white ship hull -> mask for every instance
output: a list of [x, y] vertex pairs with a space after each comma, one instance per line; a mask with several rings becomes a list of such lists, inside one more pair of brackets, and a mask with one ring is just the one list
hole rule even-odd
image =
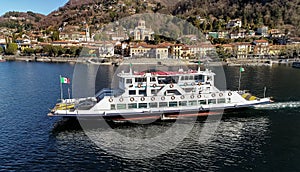
[[202, 71], [199, 68], [198, 71], [185, 71], [181, 70], [177, 72], [132, 73], [131, 69], [129, 74], [123, 72], [119, 74], [119, 88], [116, 90], [104, 89], [99, 92], [93, 97], [77, 99], [70, 99], [64, 100], [55, 107], [48, 115], [60, 117], [78, 117], [82, 118], [97, 117], [107, 119], [119, 119], [123, 120], [138, 119], [148, 119], [153, 118], [158, 119], [194, 116], [205, 116], [218, 114], [222, 114], [224, 110], [247, 108], [257, 105], [271, 103], [271, 98], [258, 98], [244, 91], [221, 91], [214, 86], [214, 73], [208, 70]]
[[[217, 115], [221, 114], [225, 111], [230, 110], [236, 110], [244, 108], [252, 108], [256, 106], [256, 105], [267, 104], [271, 103], [273, 101], [269, 98], [263, 98], [258, 100], [248, 101], [246, 100], [242, 102], [223, 103], [219, 104], [211, 104], [191, 106], [180, 106], [164, 108], [127, 109], [125, 110], [98, 110], [94, 108], [87, 110], [72, 110], [68, 109], [60, 110], [56, 110], [55, 112], [49, 113], [49, 116], [64, 117], [77, 117], [81, 118], [98, 117], [101, 119], [126, 120], [136, 120], [159, 119], [166, 119], [182, 117], [206, 116], [211, 115]], [[204, 100], [202, 99], [201, 99], [195, 101], [200, 101]]]

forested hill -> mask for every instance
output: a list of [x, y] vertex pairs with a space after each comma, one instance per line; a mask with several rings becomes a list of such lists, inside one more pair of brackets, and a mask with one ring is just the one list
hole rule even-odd
[[47, 16], [38, 15], [38, 17], [32, 19], [32, 23], [42, 29], [51, 27], [56, 29], [64, 25], [71, 25], [81, 26], [87, 23], [93, 28], [97, 29], [106, 23], [112, 22], [124, 17], [139, 13], [157, 13], [172, 14], [188, 20], [204, 31], [212, 31], [216, 29], [214, 25], [218, 25], [223, 29], [229, 19], [234, 19], [238, 18], [242, 20], [243, 28], [247, 29], [249, 28], [254, 29], [263, 25], [269, 26], [269, 28], [278, 28], [296, 35], [300, 36], [300, 0], [70, 0], [67, 4], [52, 12]]
[[8, 12], [4, 14], [4, 15], [0, 17], [0, 27], [4, 27], [13, 28], [20, 30], [22, 29], [27, 30], [34, 30], [40, 27], [39, 23], [45, 16], [41, 14], [32, 12], [31, 11], [25, 12], [21, 12], [11, 11], [13, 12]]
[[70, 25], [77, 25], [83, 22], [88, 24], [93, 27], [93, 26], [97, 27], [102, 25], [102, 24], [111, 22], [119, 19], [120, 18], [128, 16], [139, 13], [149, 13], [158, 12], [167, 14], [171, 14], [175, 6], [180, 0], [124, 0], [71, 0], [62, 7], [55, 11], [51, 13], [41, 21], [41, 26], [45, 27], [62, 25], [67, 22]]
[[247, 28], [249, 26], [254, 27], [262, 25], [270, 26], [268, 27], [273, 28], [279, 28], [284, 29], [293, 30], [294, 33], [299, 35], [300, 33], [299, 27], [300, 27], [300, 0], [187, 0], [177, 4], [172, 14], [175, 15], [180, 15], [186, 18], [191, 17], [191, 21], [197, 24], [196, 19], [193, 19], [193, 16], [197, 16], [208, 19], [212, 21], [215, 19], [224, 19], [225, 21], [231, 18], [231, 19], [240, 18], [243, 23], [243, 27]]

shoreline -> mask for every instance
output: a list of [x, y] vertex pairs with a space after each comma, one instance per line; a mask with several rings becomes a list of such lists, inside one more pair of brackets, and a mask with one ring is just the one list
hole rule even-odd
[[[6, 61], [17, 61], [34, 62], [57, 63], [68, 63], [72, 64], [79, 63], [87, 64], [104, 65], [108, 66], [106, 65], [118, 66], [124, 62], [120, 60], [119, 60], [100, 62], [93, 62], [90, 57], [47, 57], [27, 56], [2, 56], [2, 58]], [[294, 59], [284, 59], [286, 60], [278, 59], [227, 59], [227, 61], [226, 62], [220, 61], [214, 62], [210, 62], [209, 65], [214, 66], [226, 65], [229, 66], [271, 66], [274, 64], [284, 64], [289, 65], [293, 63], [295, 61], [299, 61], [299, 58], [298, 60]], [[160, 60], [152, 59], [143, 58], [139, 59], [129, 59], [123, 64], [149, 64], [156, 65], [154, 64], [161, 65], [170, 66], [185, 65], [189, 66], [198, 65], [196, 62], [174, 59], [164, 59]]]

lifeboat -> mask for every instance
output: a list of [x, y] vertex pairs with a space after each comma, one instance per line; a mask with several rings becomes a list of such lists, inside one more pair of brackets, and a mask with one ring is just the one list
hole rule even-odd
[[60, 104], [56, 104], [55, 109], [58, 110], [67, 110], [71, 109], [75, 107], [75, 105], [73, 104], [59, 103]]
[[253, 96], [249, 93], [244, 93], [246, 94], [242, 94], [242, 97], [247, 100], [249, 101], [253, 101], [259, 99], [257, 97]]

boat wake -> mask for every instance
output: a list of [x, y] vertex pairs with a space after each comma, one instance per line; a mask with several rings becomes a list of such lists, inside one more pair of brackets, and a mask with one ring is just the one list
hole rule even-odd
[[300, 108], [300, 101], [294, 101], [292, 102], [278, 102], [270, 104], [260, 105], [255, 105], [254, 109], [255, 108], [256, 109], [269, 110], [278, 109], [293, 108]]

